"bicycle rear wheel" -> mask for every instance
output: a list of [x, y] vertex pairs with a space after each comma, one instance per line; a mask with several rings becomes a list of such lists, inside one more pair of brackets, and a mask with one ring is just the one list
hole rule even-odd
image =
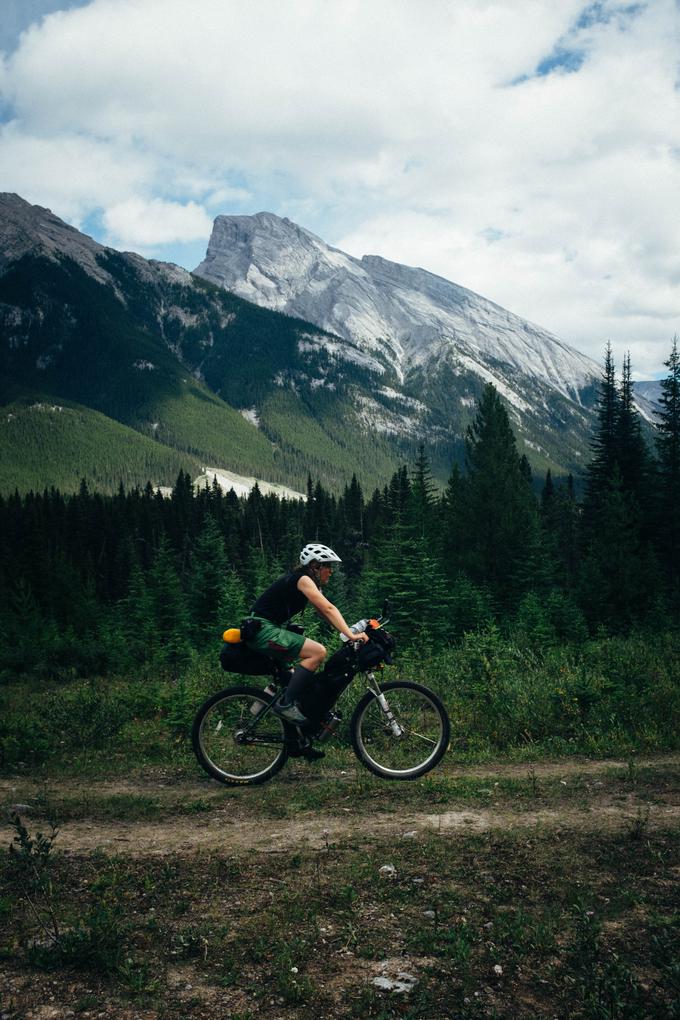
[[284, 765], [288, 756], [286, 741], [286, 724], [271, 711], [258, 721], [258, 716], [273, 699], [262, 690], [249, 686], [237, 686], [219, 692], [209, 699], [199, 708], [192, 727], [192, 745], [199, 763], [209, 775], [227, 785], [261, 784], [273, 777]]
[[413, 780], [429, 772], [441, 759], [447, 750], [450, 738], [450, 723], [445, 709], [439, 698], [424, 686], [408, 681], [396, 681], [380, 685], [381, 693], [385, 696], [389, 714], [370, 690], [359, 702], [351, 719], [350, 732], [353, 748], [359, 759], [369, 770], [382, 778], [400, 780]]

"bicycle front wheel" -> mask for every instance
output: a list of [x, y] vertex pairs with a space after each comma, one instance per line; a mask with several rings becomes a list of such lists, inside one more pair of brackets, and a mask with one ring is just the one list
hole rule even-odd
[[239, 686], [224, 690], [211, 697], [199, 709], [192, 727], [192, 745], [199, 763], [209, 775], [227, 785], [261, 784], [273, 777], [284, 765], [288, 757], [285, 723], [271, 711], [261, 718], [262, 712], [272, 699], [263, 691], [255, 687]]
[[385, 779], [412, 780], [426, 774], [441, 760], [447, 749], [450, 738], [450, 723], [445, 709], [439, 698], [424, 686], [408, 681], [396, 681], [379, 685], [384, 702], [369, 691], [357, 705], [350, 724], [350, 731], [353, 748], [361, 762], [372, 772]]

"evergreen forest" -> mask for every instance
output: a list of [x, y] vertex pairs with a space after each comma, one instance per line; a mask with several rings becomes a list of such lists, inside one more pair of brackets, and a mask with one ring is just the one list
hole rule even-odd
[[[674, 741], [680, 704], [680, 355], [676, 339], [669, 356], [653, 446], [647, 445], [633, 401], [630, 358], [625, 360], [618, 380], [610, 348], [606, 351], [592, 452], [579, 499], [573, 478], [534, 480], [527, 459], [519, 454], [506, 408], [492, 384], [484, 389], [465, 437], [464, 467], [454, 466], [444, 491], [436, 489], [424, 448], [383, 487], [366, 494], [355, 477], [338, 494], [309, 477], [306, 502], [263, 495], [256, 486], [246, 499], [213, 486], [195, 492], [189, 474], [181, 469], [169, 499], [148, 485], [103, 496], [83, 481], [77, 494], [65, 496], [56, 490], [0, 498], [0, 676], [7, 688], [26, 682], [60, 685], [83, 678], [130, 678], [172, 684], [186, 703], [169, 709], [170, 716], [189, 712], [192, 695], [182, 685], [202, 669], [200, 687], [216, 690], [225, 684], [217, 663], [223, 629], [240, 623], [258, 593], [295, 562], [303, 544], [317, 539], [332, 546], [344, 560], [326, 592], [349, 621], [378, 613], [389, 598], [389, 628], [397, 639], [403, 674], [420, 675], [457, 703], [471, 741], [481, 738], [498, 747], [536, 740], [581, 741], [615, 731], [649, 743]], [[0, 730], [6, 760], [29, 753], [9, 713]], [[307, 633], [334, 648], [337, 636], [308, 610], [302, 621]]]

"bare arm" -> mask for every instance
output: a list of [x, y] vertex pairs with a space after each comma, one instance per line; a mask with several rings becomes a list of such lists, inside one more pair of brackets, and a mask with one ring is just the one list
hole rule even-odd
[[357, 635], [353, 634], [340, 612], [323, 594], [308, 576], [304, 575], [298, 580], [297, 588], [304, 594], [320, 616], [326, 620], [337, 630], [353, 641], [367, 641], [367, 635], [363, 634]]

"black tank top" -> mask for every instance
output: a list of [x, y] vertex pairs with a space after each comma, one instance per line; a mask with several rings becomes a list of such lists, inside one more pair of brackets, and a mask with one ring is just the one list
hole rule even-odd
[[257, 599], [251, 611], [251, 615], [262, 617], [276, 624], [282, 625], [294, 615], [304, 609], [308, 601], [306, 596], [298, 590], [297, 585], [301, 576], [310, 576], [305, 572], [291, 571], [278, 579]]

